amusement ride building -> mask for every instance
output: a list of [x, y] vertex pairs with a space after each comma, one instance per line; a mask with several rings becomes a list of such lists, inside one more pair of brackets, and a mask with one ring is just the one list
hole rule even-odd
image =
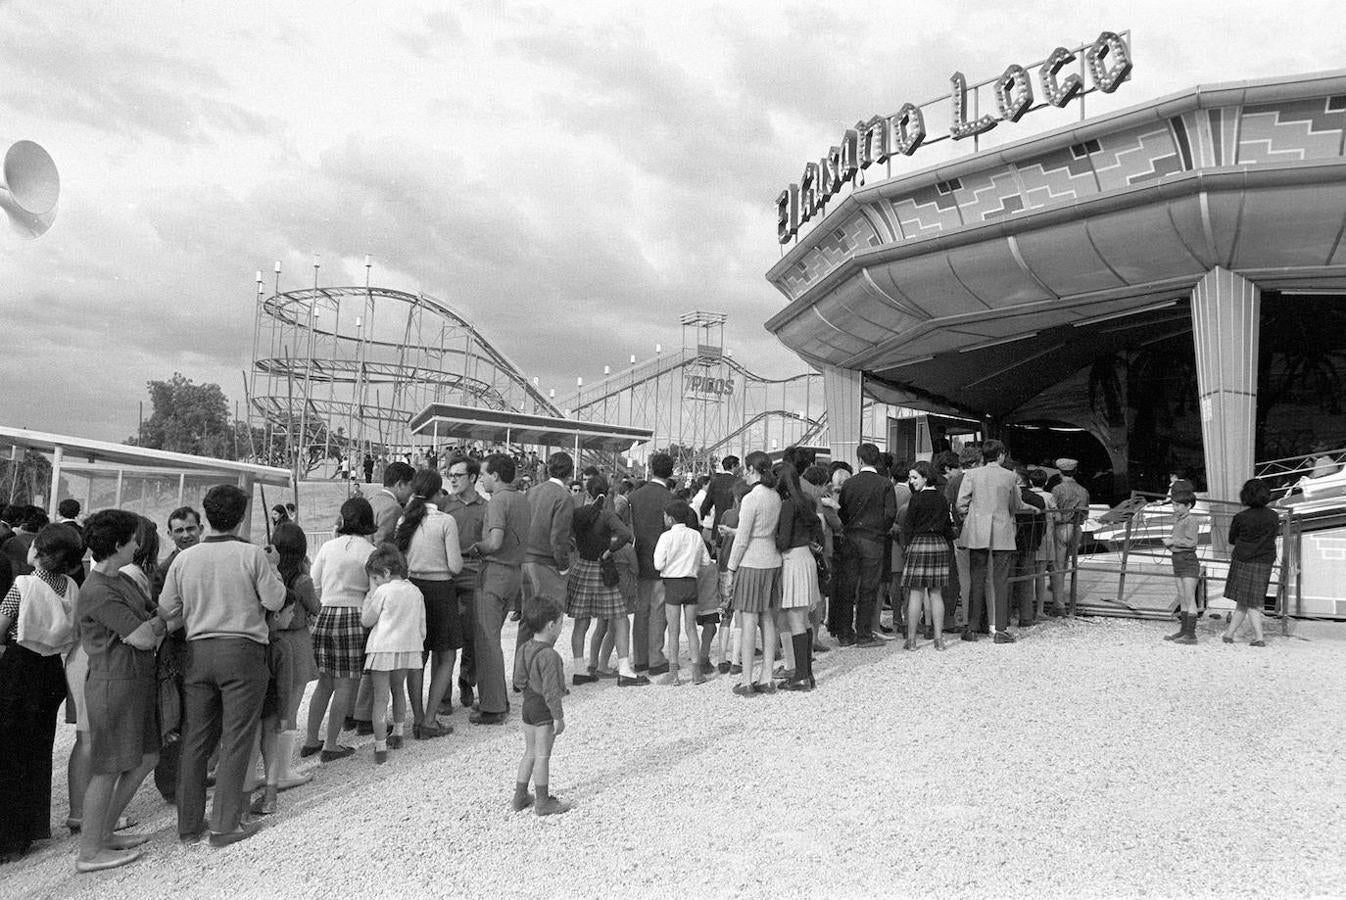
[[[862, 393], [888, 402], [980, 419], [990, 434], [1016, 422], [1050, 420], [1082, 427], [1098, 439], [1119, 478], [1140, 468], [1152, 483], [1181, 458], [1180, 419], [1190, 422], [1191, 468], [1213, 498], [1236, 498], [1258, 452], [1285, 456], [1310, 450], [1307, 442], [1345, 437], [1337, 405], [1335, 357], [1346, 345], [1340, 323], [1346, 284], [1346, 71], [1196, 88], [908, 174], [858, 186], [865, 165], [918, 152], [927, 124], [916, 106], [858, 125], [778, 199], [780, 243], [795, 242], [766, 276], [789, 300], [765, 327], [823, 374], [833, 456], [853, 458]], [[1016, 65], [988, 84], [1001, 117], [969, 115], [961, 73], [953, 78], [953, 140], [963, 139], [1034, 110], [1034, 82], [1045, 102], [1059, 107], [1094, 89], [1112, 92], [1128, 77], [1132, 62], [1126, 39], [1106, 32], [1092, 45], [1056, 51], [1034, 73]], [[1299, 328], [1269, 327], [1274, 315], [1294, 317]], [[1063, 68], [1077, 58], [1082, 72], [1067, 79]]]

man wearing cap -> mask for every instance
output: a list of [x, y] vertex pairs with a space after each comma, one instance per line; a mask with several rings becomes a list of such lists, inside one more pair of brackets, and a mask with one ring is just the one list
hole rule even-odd
[[1055, 531], [1055, 554], [1052, 577], [1053, 606], [1056, 613], [1065, 614], [1064, 591], [1064, 577], [1067, 567], [1072, 564], [1079, 545], [1082, 525], [1087, 517], [1090, 503], [1090, 493], [1077, 482], [1078, 461], [1070, 458], [1060, 458], [1055, 461], [1056, 468], [1060, 470], [1061, 480], [1050, 492], [1057, 508]]

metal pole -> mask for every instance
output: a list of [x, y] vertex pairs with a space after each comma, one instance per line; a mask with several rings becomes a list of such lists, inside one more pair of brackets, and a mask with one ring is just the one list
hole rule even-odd
[[50, 489], [48, 501], [48, 517], [54, 520], [57, 514], [57, 495], [63, 460], [63, 447], [59, 444], [54, 447], [54, 454]]

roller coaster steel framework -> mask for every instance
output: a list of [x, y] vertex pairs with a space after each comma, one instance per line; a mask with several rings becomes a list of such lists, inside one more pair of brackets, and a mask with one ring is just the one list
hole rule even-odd
[[337, 452], [383, 452], [413, 446], [406, 422], [431, 402], [446, 402], [550, 416], [560, 415], [556, 407], [497, 349], [457, 312], [435, 297], [371, 286], [319, 287], [263, 294], [259, 273], [252, 374], [248, 392], [249, 424], [266, 431], [266, 446], [294, 460], [303, 446], [313, 462]]

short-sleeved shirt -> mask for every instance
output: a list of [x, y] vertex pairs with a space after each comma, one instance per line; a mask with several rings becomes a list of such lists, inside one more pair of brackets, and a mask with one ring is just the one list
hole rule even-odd
[[453, 517], [458, 526], [460, 546], [463, 556], [463, 567], [460, 573], [460, 579], [475, 581], [475, 575], [480, 569], [480, 557], [466, 555], [467, 549], [481, 540], [484, 534], [484, 522], [488, 501], [474, 490], [466, 502], [455, 495], [447, 499], [444, 504], [444, 511]]
[[155, 672], [155, 653], [151, 650], [139, 650], [125, 643], [125, 639], [153, 616], [150, 601], [130, 578], [122, 574], [110, 576], [93, 569], [88, 575], [77, 602], [77, 615], [82, 645], [89, 659], [89, 675], [112, 680], [134, 679], [153, 680]]
[[524, 556], [524, 545], [531, 520], [531, 513], [528, 499], [512, 485], [500, 483], [487, 505], [483, 523], [483, 535], [488, 536], [496, 528], [503, 530], [503, 540], [499, 550], [482, 558], [492, 562], [517, 568], [522, 564]]
[[[1082, 525], [1087, 517], [1087, 512], [1090, 502], [1090, 496], [1088, 491], [1072, 479], [1063, 479], [1061, 483], [1052, 489], [1051, 494], [1056, 503], [1057, 509], [1061, 511], [1057, 520], [1058, 524], [1065, 524]], [[1065, 515], [1066, 510], [1074, 511], [1073, 515]]]

